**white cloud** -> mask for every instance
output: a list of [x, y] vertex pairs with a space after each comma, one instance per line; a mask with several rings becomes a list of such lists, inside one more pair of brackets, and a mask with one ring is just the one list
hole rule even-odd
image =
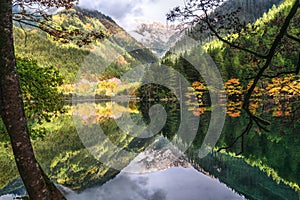
[[166, 22], [166, 13], [174, 7], [183, 4], [183, 0], [126, 0], [128, 1], [120, 0], [79, 0], [79, 6], [90, 9], [95, 9], [113, 18], [116, 22], [127, 30], [132, 30], [137, 26], [139, 22], [144, 21], [149, 22], [158, 21], [164, 23]]
[[79, 194], [72, 192], [66, 197], [70, 200], [90, 200], [94, 199], [109, 200], [117, 200], [121, 199], [128, 200], [180, 200], [184, 199], [193, 200], [208, 200], [212, 199], [217, 200], [244, 200], [245, 198], [233, 191], [224, 184], [219, 182], [217, 179], [214, 179], [199, 172], [192, 168], [169, 168], [169, 169], [152, 173], [144, 174], [129, 174], [122, 172], [113, 179], [103, 185], [102, 186], [88, 189]]

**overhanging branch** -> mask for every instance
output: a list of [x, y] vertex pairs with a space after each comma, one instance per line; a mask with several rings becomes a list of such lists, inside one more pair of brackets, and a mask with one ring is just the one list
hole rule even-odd
[[250, 98], [258, 82], [263, 75], [265, 71], [269, 66], [276, 52], [276, 50], [285, 34], [289, 26], [291, 21], [297, 12], [297, 11], [299, 7], [299, 0], [296, 0], [290, 11], [283, 24], [281, 28], [279, 33], [272, 44], [272, 45], [268, 54], [267, 57], [266, 61], [264, 65], [259, 71], [255, 78], [254, 79], [252, 84], [245, 96], [245, 98], [243, 106], [244, 109], [249, 110], [249, 108]]

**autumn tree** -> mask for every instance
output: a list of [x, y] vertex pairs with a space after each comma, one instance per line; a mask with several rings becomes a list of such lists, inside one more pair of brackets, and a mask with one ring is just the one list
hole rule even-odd
[[64, 43], [72, 41], [80, 46], [90, 43], [93, 38], [104, 38], [103, 32], [95, 33], [96, 32], [84, 33], [79, 30], [74, 30], [70, 31], [67, 27], [58, 27], [53, 23], [49, 9], [54, 9], [63, 8], [68, 9], [77, 3], [77, 0], [56, 0], [52, 1], [48, 0], [0, 0], [0, 88], [0, 114], [9, 135], [17, 167], [28, 194], [31, 199], [35, 200], [66, 199], [63, 195], [47, 177], [37, 161], [34, 154], [30, 139], [20, 86], [19, 76], [18, 75], [14, 50], [13, 31], [13, 20], [22, 27], [24, 25], [36, 27], [52, 36], [56, 40]]
[[[180, 21], [185, 24], [196, 27], [197, 34], [208, 33], [228, 47], [245, 53], [253, 65], [257, 65], [257, 71], [253, 77], [250, 85], [243, 98], [243, 110], [249, 115], [249, 123], [243, 132], [234, 140], [232, 144], [227, 147], [221, 148], [218, 150], [231, 148], [241, 138], [241, 151], [243, 151], [243, 146], [244, 136], [250, 131], [254, 124], [261, 129], [268, 132], [268, 128], [269, 122], [252, 113], [250, 108], [251, 98], [259, 81], [264, 78], [272, 78], [290, 74], [299, 74], [300, 68], [300, 59], [299, 46], [300, 42], [299, 33], [295, 33], [291, 31], [291, 25], [300, 22], [296, 18], [300, 2], [299, 0], [287, 0], [283, 2], [287, 4], [289, 9], [285, 12], [281, 12], [276, 16], [272, 16], [272, 31], [268, 31], [266, 26], [262, 23], [260, 27], [254, 24], [248, 24], [238, 17], [241, 11], [241, 7], [236, 10], [220, 13], [214, 11], [223, 4], [228, 3], [224, 0], [186, 0], [184, 7], [176, 7], [167, 14], [167, 20], [172, 21]], [[293, 54], [298, 54], [298, 61], [293, 65], [295, 69], [290, 69], [290, 65], [274, 69], [272, 68], [274, 59], [280, 52], [284, 55]], [[259, 43], [259, 49], [252, 49], [251, 44], [245, 45], [239, 41], [247, 41], [250, 36], [257, 34], [263, 35], [255, 42]], [[272, 40], [267, 43], [262, 39], [268, 36]]]

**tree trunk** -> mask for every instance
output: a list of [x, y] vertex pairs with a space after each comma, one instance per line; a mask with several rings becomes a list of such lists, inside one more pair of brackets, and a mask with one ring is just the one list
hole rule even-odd
[[12, 14], [12, 0], [0, 0], [0, 80], [0, 114], [6, 127], [8, 133], [10, 137], [12, 147], [17, 167], [30, 199], [35, 200], [58, 200], [65, 199], [61, 193], [49, 179], [45, 174], [35, 158], [29, 135], [24, 109], [16, 66], [15, 56], [14, 54]]

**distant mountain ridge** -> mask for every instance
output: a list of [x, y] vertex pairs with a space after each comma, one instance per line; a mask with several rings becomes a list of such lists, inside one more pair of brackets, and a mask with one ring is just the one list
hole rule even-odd
[[152, 50], [152, 52], [153, 52], [159, 56], [163, 56], [166, 51], [176, 43], [176, 41], [185, 33], [180, 30], [176, 28], [176, 25], [169, 25], [158, 22], [148, 23], [144, 22], [146, 23], [142, 23], [132, 32], [129, 33], [145, 46]]

